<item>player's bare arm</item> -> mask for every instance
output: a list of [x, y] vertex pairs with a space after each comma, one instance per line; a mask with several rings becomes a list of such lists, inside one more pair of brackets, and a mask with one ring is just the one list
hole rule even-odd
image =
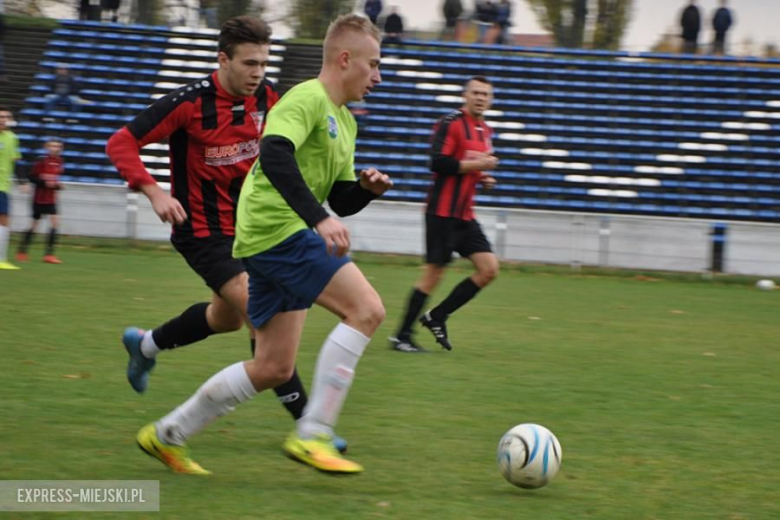
[[146, 195], [152, 205], [154, 211], [162, 222], [181, 224], [187, 220], [187, 215], [180, 202], [164, 191], [160, 187], [156, 182], [152, 184], [145, 184], [140, 187], [140, 191]]

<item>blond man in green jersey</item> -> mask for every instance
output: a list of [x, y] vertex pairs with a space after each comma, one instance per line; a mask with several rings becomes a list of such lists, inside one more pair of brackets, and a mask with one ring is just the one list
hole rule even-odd
[[368, 19], [358, 15], [344, 15], [331, 23], [323, 45], [323, 66], [319, 77], [292, 88], [269, 113], [258, 160], [244, 183], [239, 200], [233, 255], [242, 259], [249, 275], [248, 313], [255, 330], [256, 350], [254, 359], [227, 367], [207, 381], [188, 401], [156, 423], [144, 427], [136, 437], [143, 450], [177, 470], [197, 474], [208, 473], [186, 455], [185, 441], [217, 418], [261, 391], [281, 384], [291, 377], [307, 311], [315, 302], [337, 315], [342, 320], [325, 340], [318, 358], [309, 404], [282, 448], [289, 457], [328, 473], [359, 473], [363, 466], [342, 457], [333, 447], [332, 435], [358, 362], [371, 337], [386, 316], [380, 297], [347, 255], [351, 242], [348, 229], [322, 207], [326, 199], [334, 212], [342, 217], [359, 211], [393, 184], [388, 177], [372, 167], [355, 178], [354, 159], [357, 124], [345, 104], [362, 99], [379, 81], [380, 33]]
[[21, 157], [19, 150], [19, 144], [17, 136], [10, 130], [9, 125], [12, 120], [12, 115], [10, 111], [0, 106], [0, 270], [15, 270], [20, 268], [7, 261], [7, 254], [10, 237], [9, 217], [10, 211], [10, 194], [15, 164]]

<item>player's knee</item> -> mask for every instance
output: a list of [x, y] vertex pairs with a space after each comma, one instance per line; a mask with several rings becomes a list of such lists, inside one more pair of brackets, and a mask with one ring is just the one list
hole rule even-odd
[[428, 269], [418, 283], [417, 288], [429, 295], [441, 281], [444, 274], [444, 269]]
[[384, 306], [378, 295], [374, 295], [374, 297], [362, 301], [360, 306], [355, 309], [354, 321], [355, 321], [359, 330], [367, 335], [372, 335], [385, 319], [386, 313]]
[[443, 267], [435, 266], [437, 267], [428, 269], [426, 273], [428, 281], [435, 286], [439, 284], [443, 278], [445, 270]]
[[225, 325], [229, 332], [237, 331], [241, 329], [244, 323], [242, 317], [234, 314], [226, 320]]
[[386, 310], [381, 300], [378, 297], [374, 306], [371, 311], [371, 316], [370, 318], [372, 323], [375, 324], [375, 328], [378, 328], [382, 324], [386, 317]]
[[254, 360], [246, 364], [247, 373], [255, 388], [275, 388], [289, 381], [293, 375], [295, 367], [294, 362], [283, 362], [271, 360], [266, 360], [262, 362], [257, 362]]
[[240, 318], [230, 317], [224, 317], [217, 322], [213, 327], [215, 333], [224, 333], [233, 332], [238, 330], [242, 328], [243, 323]]
[[486, 283], [490, 283], [498, 276], [499, 272], [499, 265], [497, 261], [496, 262], [492, 262], [481, 271], [481, 274]]
[[287, 382], [292, 378], [294, 370], [294, 365], [288, 365], [290, 366], [276, 364], [266, 368], [266, 380], [270, 388], [275, 388]]
[[237, 331], [243, 327], [243, 320], [241, 316], [235, 312], [231, 311], [226, 311], [220, 312], [214, 308], [214, 305], [210, 305], [207, 314], [210, 328], [216, 333], [225, 333]]

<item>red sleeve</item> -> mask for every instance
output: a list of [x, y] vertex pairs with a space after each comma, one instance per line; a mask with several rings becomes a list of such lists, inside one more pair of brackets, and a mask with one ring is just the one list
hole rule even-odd
[[435, 127], [433, 136], [432, 149], [432, 155], [439, 155], [451, 157], [459, 159], [456, 155], [459, 147], [458, 146], [460, 140], [459, 136], [462, 126], [458, 124], [461, 120], [448, 117], [439, 121]]
[[[441, 154], [444, 155], [461, 159], [455, 155], [457, 155], [459, 149], [459, 145], [462, 140], [462, 124], [449, 124], [441, 150]], [[463, 120], [458, 121], [463, 123]]]
[[43, 186], [44, 184], [40, 177], [44, 166], [44, 159], [40, 159], [34, 163], [31, 169], [28, 177], [28, 181], [37, 187], [39, 186]]
[[31, 178], [35, 177], [36, 178], [40, 177], [41, 170], [43, 166], [44, 162], [43, 160], [39, 160], [34, 163], [34, 164], [31, 170], [30, 175]]
[[123, 127], [112, 136], [109, 140], [105, 151], [120, 174], [128, 183], [131, 189], [138, 190], [142, 185], [153, 184], [157, 181], [148, 173], [140, 158], [141, 143], [131, 135], [127, 127]]
[[145, 145], [163, 140], [187, 124], [192, 112], [193, 103], [189, 101], [177, 101], [170, 93], [156, 102], [142, 112], [130, 123], [115, 133], [109, 140], [106, 147], [106, 152], [119, 173], [128, 183], [130, 188], [136, 190], [142, 186], [156, 182], [146, 169], [140, 158], [140, 150]]
[[463, 149], [458, 146], [461, 140], [459, 130], [463, 126], [460, 124], [461, 118], [455, 113], [440, 119], [434, 127], [429, 165], [432, 171], [438, 174], [447, 175], [455, 175], [459, 174], [461, 155]]

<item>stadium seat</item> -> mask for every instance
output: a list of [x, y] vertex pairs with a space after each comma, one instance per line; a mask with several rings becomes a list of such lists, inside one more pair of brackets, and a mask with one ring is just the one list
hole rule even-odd
[[[385, 199], [423, 203], [433, 177], [429, 169], [431, 127], [442, 116], [460, 107], [460, 87], [473, 75], [488, 75], [495, 86], [495, 101], [487, 118], [494, 129], [493, 144], [501, 166], [492, 173], [499, 182], [491, 192], [480, 192], [476, 202], [497, 207], [780, 222], [780, 61], [561, 49], [542, 49], [410, 41], [383, 49], [383, 83], [365, 100], [356, 155], [356, 169], [374, 166], [391, 175], [396, 183]], [[17, 126], [27, 164], [39, 152], [45, 139], [56, 135], [63, 140], [69, 181], [123, 185], [104, 153], [105, 143], [112, 133], [160, 95], [213, 70], [214, 33], [186, 33], [165, 27], [65, 21], [54, 32]], [[75, 112], [43, 112], [55, 66], [65, 62], [81, 81], [83, 98], [92, 102]], [[154, 145], [143, 152], [155, 177], [167, 183], [167, 147]], [[283, 64], [291, 51], [287, 45], [273, 45], [273, 61]]]

